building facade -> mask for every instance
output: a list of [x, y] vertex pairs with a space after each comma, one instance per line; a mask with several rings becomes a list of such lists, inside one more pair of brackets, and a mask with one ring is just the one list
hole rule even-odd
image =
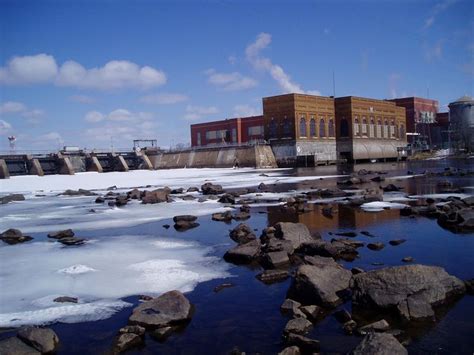
[[436, 118], [436, 122], [430, 126], [431, 148], [436, 149], [446, 149], [450, 148], [450, 140], [451, 138], [449, 130], [450, 130], [449, 114], [447, 111], [442, 113], [437, 113]]
[[403, 148], [407, 145], [406, 136], [406, 127], [405, 108], [397, 106], [394, 102], [349, 96], [335, 99], [337, 153], [338, 159], [344, 159], [348, 161], [366, 160], [373, 159], [391, 159], [403, 157]]
[[336, 148], [334, 98], [300, 94], [287, 94], [262, 98], [263, 108], [265, 140], [270, 142], [277, 161], [287, 165], [292, 165], [294, 161], [304, 161], [304, 165], [311, 165], [336, 161]]
[[398, 106], [406, 108], [406, 114], [408, 138], [408, 143], [418, 148], [427, 149], [432, 146], [431, 131], [431, 125], [436, 124], [436, 117], [439, 107], [438, 101], [435, 100], [417, 97], [406, 97], [404, 98], [395, 98], [397, 99], [387, 100], [393, 102]]
[[250, 116], [252, 117], [234, 118], [217, 121], [195, 124], [191, 125], [191, 145], [193, 148], [200, 147], [207, 147], [229, 145], [236, 145], [256, 142], [264, 140], [264, 131], [263, 116]]
[[452, 131], [453, 144], [455, 149], [470, 152], [474, 152], [474, 99], [468, 96], [464, 96], [449, 104], [450, 114], [450, 128]]

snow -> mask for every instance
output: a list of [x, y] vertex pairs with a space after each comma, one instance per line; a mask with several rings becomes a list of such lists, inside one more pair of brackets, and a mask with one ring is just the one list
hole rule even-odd
[[395, 209], [402, 209], [409, 206], [404, 204], [391, 202], [374, 201], [374, 202], [365, 203], [361, 205], [361, 207], [364, 211], [371, 212], [378, 212], [382, 211], [386, 208]]
[[436, 199], [445, 199], [449, 197], [454, 197], [462, 199], [472, 196], [472, 195], [464, 193], [437, 193], [435, 194], [413, 195], [409, 196], [410, 198], [421, 199], [425, 199], [429, 198]]

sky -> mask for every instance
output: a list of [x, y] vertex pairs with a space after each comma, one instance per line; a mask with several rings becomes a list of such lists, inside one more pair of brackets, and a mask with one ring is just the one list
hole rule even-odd
[[131, 149], [133, 139], [157, 139], [159, 147], [167, 147], [190, 143], [190, 125], [199, 122], [262, 114], [262, 97], [294, 92], [331, 96], [346, 96], [350, 95], [382, 99], [409, 96], [428, 97], [439, 101], [441, 111], [447, 111], [447, 104], [464, 95], [473, 96], [474, 62], [474, 2], [469, 0], [411, 1], [344, 1], [276, 0], [152, 1], [90, 0], [86, 1], [0, 0], [0, 151], [9, 151], [8, 136], [15, 135], [17, 151], [55, 150], [65, 145], [91, 149]]

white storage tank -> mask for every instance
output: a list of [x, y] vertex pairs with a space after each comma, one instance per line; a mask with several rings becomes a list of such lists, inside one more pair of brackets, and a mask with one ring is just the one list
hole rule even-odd
[[452, 132], [452, 139], [455, 148], [464, 149], [470, 152], [474, 152], [474, 99], [468, 96], [464, 96], [449, 104], [450, 114], [450, 129]]

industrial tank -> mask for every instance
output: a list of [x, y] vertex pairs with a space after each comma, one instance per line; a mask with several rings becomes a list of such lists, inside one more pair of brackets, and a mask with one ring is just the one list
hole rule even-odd
[[461, 149], [466, 149], [467, 151], [474, 152], [474, 99], [468, 96], [464, 96], [449, 104], [450, 114], [450, 129], [452, 132], [452, 140], [456, 148]]

